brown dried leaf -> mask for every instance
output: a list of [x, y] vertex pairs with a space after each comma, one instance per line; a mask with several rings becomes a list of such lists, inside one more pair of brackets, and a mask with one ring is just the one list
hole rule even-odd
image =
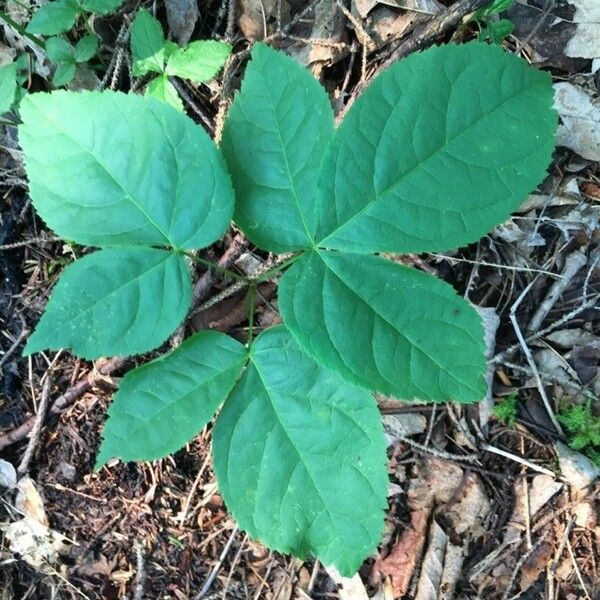
[[437, 600], [441, 582], [444, 565], [446, 551], [448, 543], [448, 537], [438, 523], [433, 518], [430, 529], [427, 549], [421, 567], [415, 600]]
[[183, 46], [189, 42], [199, 16], [197, 0], [168, 0], [165, 5], [169, 27], [173, 35], [178, 43]]
[[541, 573], [545, 570], [553, 556], [553, 545], [549, 542], [544, 542], [536, 548], [528, 557], [522, 566], [519, 586], [521, 592], [526, 592], [537, 580]]
[[371, 575], [372, 583], [377, 584], [382, 579], [389, 576], [394, 597], [402, 596], [407, 592], [417, 561], [420, 556], [425, 540], [427, 525], [431, 508], [425, 507], [412, 512], [410, 517], [411, 521], [410, 525], [402, 534], [388, 556], [383, 559], [378, 557], [374, 564]]

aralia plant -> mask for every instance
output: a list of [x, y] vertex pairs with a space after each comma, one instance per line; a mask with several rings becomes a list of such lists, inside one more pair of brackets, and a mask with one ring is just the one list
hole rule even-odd
[[183, 321], [190, 306], [192, 283], [187, 256], [221, 238], [232, 220], [260, 250], [294, 254], [284, 266], [277, 297], [284, 325], [267, 329], [244, 344], [220, 332], [203, 331], [189, 337], [178, 348], [126, 374], [108, 412], [97, 468], [116, 456], [125, 461], [155, 460], [179, 449], [218, 413], [213, 431], [213, 464], [223, 499], [241, 527], [273, 549], [303, 557], [312, 554], [349, 576], [377, 546], [382, 530], [387, 487], [385, 442], [373, 390], [404, 400], [476, 402], [486, 394], [483, 330], [476, 311], [445, 282], [387, 259], [383, 255], [445, 250], [473, 242], [505, 219], [543, 178], [551, 157], [557, 124], [550, 77], [496, 46], [472, 43], [437, 47], [412, 55], [379, 75], [353, 105], [337, 129], [328, 96], [313, 76], [287, 55], [256, 43], [240, 89], [228, 114], [220, 150], [194, 121], [154, 98], [110, 92], [32, 94], [22, 101], [20, 135], [34, 206], [50, 228], [68, 240], [97, 249], [66, 267], [24, 352], [66, 348], [81, 358], [145, 353], [163, 344]]

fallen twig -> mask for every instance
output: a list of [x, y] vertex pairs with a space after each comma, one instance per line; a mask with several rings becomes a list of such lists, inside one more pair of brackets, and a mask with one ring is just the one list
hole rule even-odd
[[[72, 386], [63, 394], [54, 400], [49, 411], [52, 414], [60, 414], [64, 408], [85, 393], [92, 389], [98, 382], [124, 366], [127, 362], [127, 358], [117, 357], [107, 361], [102, 365], [92, 371], [82, 379]], [[32, 416], [19, 426], [0, 437], [0, 450], [27, 437], [33, 429], [38, 416]]]
[[527, 327], [527, 331], [530, 333], [537, 331], [548, 314], [579, 271], [587, 262], [587, 256], [578, 250], [570, 254], [565, 260], [564, 268], [561, 273], [562, 278], [555, 281], [550, 288], [546, 296], [532, 317]]
[[25, 474], [28, 470], [29, 465], [37, 444], [45, 416], [48, 408], [51, 386], [51, 380], [49, 376], [47, 376], [43, 384], [41, 401], [34, 419], [30, 438], [27, 447], [17, 470], [20, 476], [21, 475]]

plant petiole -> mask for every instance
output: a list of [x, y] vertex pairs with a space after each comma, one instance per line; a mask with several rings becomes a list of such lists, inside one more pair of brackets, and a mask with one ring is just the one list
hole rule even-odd
[[190, 252], [184, 253], [193, 261], [208, 267], [209, 269], [213, 269], [221, 272], [225, 274], [233, 279], [237, 281], [247, 281], [247, 277], [233, 271], [210, 261], [202, 258]]
[[248, 292], [248, 338], [247, 343], [249, 348], [251, 347], [253, 339], [254, 317], [256, 305], [256, 282], [250, 285]]
[[44, 41], [39, 38], [31, 33], [27, 32], [25, 28], [15, 21], [4, 12], [0, 10], [0, 20], [2, 20], [6, 23], [12, 28], [16, 30], [21, 36], [25, 37], [34, 43], [41, 48], [45, 50], [45, 45]]

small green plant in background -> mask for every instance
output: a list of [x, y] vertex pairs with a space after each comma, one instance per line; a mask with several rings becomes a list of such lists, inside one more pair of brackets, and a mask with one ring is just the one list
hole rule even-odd
[[517, 416], [517, 407], [518, 395], [516, 394], [511, 394], [494, 405], [493, 412], [494, 416], [502, 423], [507, 426], [512, 428], [516, 424]]
[[515, 0], [494, 0], [489, 6], [481, 8], [474, 13], [472, 20], [477, 21], [480, 25], [480, 30], [478, 37], [478, 41], [489, 41], [495, 44], [500, 44], [512, 33], [514, 26], [512, 22], [508, 19], [498, 17], [499, 13], [507, 10], [514, 5]]
[[594, 416], [591, 407], [591, 399], [585, 405], [573, 405], [561, 408], [557, 416], [558, 419], [565, 428], [569, 438], [569, 445], [572, 449], [580, 451], [593, 461], [596, 465], [600, 467], [600, 417]]
[[100, 15], [105, 15], [114, 12], [122, 5], [124, 0], [52, 0], [35, 11], [26, 29], [29, 33], [50, 36], [56, 35], [70, 30], [74, 25], [78, 16], [86, 16], [92, 13]]
[[[416, 253], [454, 248], [478, 239], [510, 214], [543, 178], [551, 158], [557, 124], [550, 76], [492, 44], [473, 43], [436, 47], [410, 56], [379, 75], [351, 108], [337, 129], [327, 93], [306, 69], [281, 52], [257, 43], [225, 124], [221, 149], [191, 119], [156, 98], [110, 92], [32, 94], [22, 101], [20, 135], [33, 203], [41, 217], [56, 233], [83, 246], [99, 248], [65, 267], [24, 353], [65, 347], [81, 358], [145, 353], [162, 345], [184, 320], [192, 302], [191, 262], [196, 252], [221, 238], [232, 220], [261, 251], [291, 254], [291, 259], [247, 283], [250, 307], [248, 339], [244, 343], [217, 331], [202, 331], [189, 337], [176, 349], [126, 374], [110, 407], [96, 468], [112, 460], [154, 460], [180, 449], [218, 413], [213, 431], [214, 467], [222, 497], [241, 527], [273, 549], [303, 557], [312, 554], [350, 576], [378, 545], [383, 528], [388, 482], [383, 428], [372, 390], [404, 400], [476, 402], [486, 394], [483, 328], [477, 312], [445, 282], [385, 258], [385, 253]], [[186, 50], [169, 47], [145, 12], [140, 14], [149, 42], [136, 54], [137, 72], [185, 73]], [[283, 271], [277, 296], [283, 324], [254, 334], [255, 286]]]
[[55, 87], [66, 85], [73, 79], [76, 69], [78, 63], [85, 63], [89, 60], [96, 54], [98, 47], [98, 38], [94, 35], [84, 35], [77, 43], [74, 47], [64, 39], [59, 37], [53, 37], [46, 40], [46, 49], [48, 56], [56, 65], [56, 69], [53, 76], [52, 82]]
[[0, 67], [0, 114], [7, 112], [17, 106], [26, 92], [22, 85], [27, 81], [29, 76], [30, 62], [29, 56], [25, 53], [20, 55], [11, 63]]
[[146, 9], [141, 9], [134, 19], [131, 30], [131, 47], [133, 58], [133, 75], [140, 76], [150, 73], [158, 73], [146, 86], [146, 95], [154, 97], [169, 104], [183, 113], [184, 108], [181, 100], [175, 88], [169, 80], [169, 76], [176, 76], [199, 83], [209, 81], [215, 77], [224, 64], [231, 51], [230, 44], [209, 40], [194, 41], [182, 48], [175, 43], [165, 40], [161, 24]]

